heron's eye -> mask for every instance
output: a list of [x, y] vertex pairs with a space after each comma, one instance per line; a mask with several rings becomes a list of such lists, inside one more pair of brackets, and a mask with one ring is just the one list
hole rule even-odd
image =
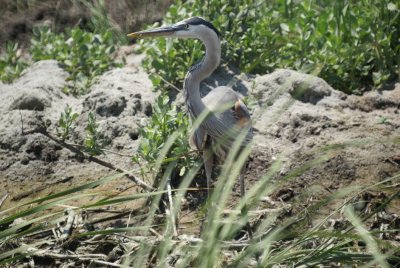
[[188, 29], [189, 29], [189, 24], [185, 24], [185, 28]]

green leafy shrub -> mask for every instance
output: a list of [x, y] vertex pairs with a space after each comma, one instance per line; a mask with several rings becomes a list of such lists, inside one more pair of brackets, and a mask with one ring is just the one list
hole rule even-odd
[[[137, 154], [132, 158], [134, 162], [142, 166], [148, 166], [150, 170], [152, 170], [160, 154], [160, 152], [165, 145], [167, 141], [174, 133], [178, 134], [177, 138], [175, 139], [166, 156], [166, 159], [162, 159], [164, 164], [167, 164], [171, 162], [176, 162], [176, 166], [175, 170], [179, 170], [180, 176], [184, 175], [186, 171], [190, 169], [195, 159], [189, 152], [190, 148], [188, 144], [188, 134], [189, 124], [187, 115], [183, 112], [178, 110], [176, 106], [169, 104], [169, 97], [165, 94], [161, 94], [156, 100], [152, 117], [149, 123], [144, 128], [140, 128], [141, 142]], [[143, 160], [148, 164], [149, 165], [143, 165]]]
[[19, 77], [22, 72], [29, 64], [21, 58], [21, 52], [19, 48], [17, 43], [8, 42], [5, 46], [4, 52], [0, 58], [0, 80], [6, 83], [11, 83], [15, 79]]
[[68, 105], [67, 105], [63, 112], [60, 115], [60, 117], [58, 121], [58, 125], [57, 132], [58, 136], [60, 136], [63, 141], [69, 137], [74, 128], [73, 125], [74, 121], [77, 119], [78, 115], [77, 113], [73, 112], [72, 108]]
[[103, 154], [103, 150], [108, 143], [109, 145], [109, 140], [107, 139], [99, 128], [99, 125], [96, 120], [96, 116], [92, 113], [90, 112], [88, 115], [88, 123], [86, 127], [86, 130], [87, 134], [85, 139], [84, 144], [85, 145], [84, 150], [91, 155], [95, 156], [98, 155]]
[[[388, 0], [379, 1], [375, 0], [351, 1], [347, 0], [335, 1], [300, 1], [284, 0], [266, 1], [262, 0], [230, 1], [209, 0], [206, 5], [203, 1], [196, 0], [186, 1], [176, 0], [164, 18], [164, 23], [169, 24], [196, 15], [210, 20], [222, 32], [222, 42], [223, 60], [238, 66], [245, 72], [254, 73], [266, 73], [278, 68], [290, 68], [320, 76], [335, 88], [348, 92], [366, 88], [376, 87], [399, 78], [400, 58], [400, 21], [399, 8], [395, 3]], [[177, 86], [181, 86], [184, 75], [189, 66], [201, 57], [203, 53], [198, 42], [193, 40], [174, 42], [168, 40], [159, 39], [141, 41], [148, 57], [144, 65], [152, 74], [151, 79], [156, 87], [165, 86], [161, 77]]]
[[73, 81], [73, 85], [70, 90], [74, 95], [86, 93], [88, 88], [91, 86], [95, 77], [114, 67], [122, 65], [117, 63], [113, 60], [112, 55], [116, 48], [113, 42], [111, 33], [105, 32], [101, 34], [96, 34], [84, 31], [78, 28], [67, 31], [66, 35], [53, 33], [50, 28], [35, 28], [30, 51], [34, 61], [53, 59], [57, 60], [64, 69], [69, 72], [70, 77], [67, 79]]

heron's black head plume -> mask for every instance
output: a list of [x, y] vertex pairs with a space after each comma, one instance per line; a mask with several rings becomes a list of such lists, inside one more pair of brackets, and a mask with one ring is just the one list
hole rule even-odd
[[194, 17], [187, 19], [185, 22], [190, 25], [203, 25], [209, 28], [214, 31], [217, 35], [219, 37], [221, 36], [220, 32], [214, 27], [214, 25], [200, 17]]

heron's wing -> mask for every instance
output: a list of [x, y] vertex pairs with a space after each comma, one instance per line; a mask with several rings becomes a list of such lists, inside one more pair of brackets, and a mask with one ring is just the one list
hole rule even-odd
[[203, 150], [206, 136], [204, 130], [201, 128], [197, 128], [190, 136], [189, 143], [190, 147], [195, 150]]
[[231, 89], [231, 88], [223, 86], [224, 87], [219, 87], [215, 88], [211, 91], [204, 97], [202, 99], [204, 103], [210, 111], [214, 112], [215, 113], [219, 113], [229, 109], [232, 108], [237, 100], [240, 99], [240, 95]]
[[242, 127], [246, 124], [251, 124], [250, 114], [245, 104], [243, 103], [241, 95], [240, 95], [228, 87], [217, 87], [202, 99], [207, 108], [211, 111], [218, 117], [222, 120], [227, 120], [226, 123], [239, 124], [239, 127]]
[[[241, 96], [230, 88], [228, 87], [218, 87], [213, 90], [202, 99], [207, 108], [214, 114], [216, 122], [206, 122], [202, 124], [202, 128], [206, 133], [210, 135], [215, 139], [222, 138], [227, 139], [227, 145], [232, 144], [234, 141], [243, 130], [247, 131], [245, 142], [249, 142], [252, 138], [251, 121], [249, 112], [242, 100]], [[225, 133], [230, 133], [229, 137], [226, 137]]]

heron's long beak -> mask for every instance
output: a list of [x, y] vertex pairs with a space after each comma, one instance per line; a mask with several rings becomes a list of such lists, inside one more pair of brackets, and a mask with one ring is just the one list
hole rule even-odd
[[141, 31], [128, 34], [127, 36], [133, 38], [137, 38], [156, 37], [167, 37], [173, 35], [176, 31], [186, 30], [186, 28], [184, 24], [176, 24], [178, 25], [166, 26], [152, 29], [148, 30]]

